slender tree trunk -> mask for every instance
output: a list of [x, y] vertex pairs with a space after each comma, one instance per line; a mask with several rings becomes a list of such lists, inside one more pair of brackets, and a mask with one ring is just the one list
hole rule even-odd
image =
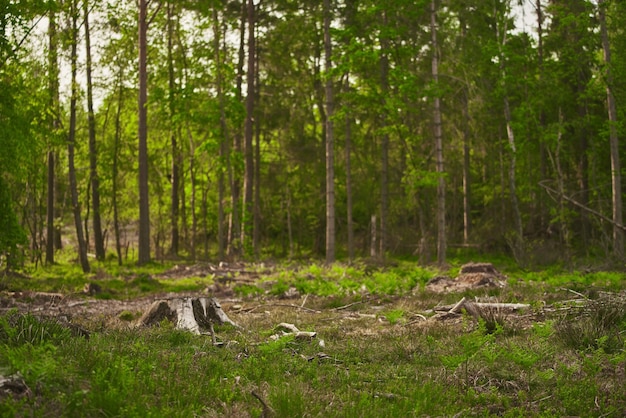
[[[446, 236], [446, 188], [444, 174], [444, 161], [443, 152], [442, 125], [439, 92], [434, 97], [433, 115], [436, 153], [436, 170], [438, 174], [437, 199], [437, 259], [440, 266], [444, 265], [446, 261], [446, 251], [447, 247]], [[437, 41], [436, 0], [431, 0], [431, 17], [432, 55], [432, 75], [435, 86], [438, 86], [438, 45]]]
[[225, 254], [225, 233], [224, 229], [225, 223], [225, 212], [224, 208], [225, 188], [225, 184], [224, 171], [228, 168], [222, 166], [222, 161], [227, 161], [229, 157], [228, 144], [229, 140], [228, 127], [226, 117], [221, 66], [221, 32], [219, 26], [219, 18], [217, 8], [213, 7], [213, 25], [214, 48], [216, 68], [216, 87], [220, 110], [220, 126], [222, 138], [220, 142], [220, 162], [218, 178], [218, 229], [217, 233], [218, 249], [218, 255], [219, 259], [223, 259]]
[[[254, 254], [257, 259], [260, 257], [261, 211], [260, 204], [261, 206], [261, 117], [255, 117], [255, 132], [254, 181], [253, 223], [253, 235], [252, 239], [253, 243]], [[261, 91], [260, 93], [261, 84], [260, 79], [259, 62], [260, 58], [258, 49], [255, 54], [256, 65], [255, 66], [255, 106], [257, 115], [260, 108]]]
[[73, 0], [71, 6], [72, 35], [71, 54], [71, 88], [69, 129], [67, 146], [68, 148], [68, 162], [69, 182], [72, 207], [74, 218], [77, 238], [79, 259], [83, 272], [87, 273], [90, 271], [90, 267], [87, 256], [87, 250], [83, 232], [78, 194], [78, 190], [74, 160], [75, 137], [76, 131], [76, 104], [78, 92], [78, 86], [76, 78], [77, 68], [77, 44], [78, 40], [77, 19], [78, 10], [76, 0]]
[[[536, 0], [537, 28], [537, 53], [539, 76], [539, 85], [543, 87], [544, 79], [544, 49], [543, 45], [544, 39], [544, 31], [543, 27], [544, 19], [543, 8], [541, 0]], [[542, 180], [547, 179], [547, 148], [544, 140], [540, 139], [539, 144], [540, 150], [539, 154], [540, 164], [540, 179]], [[539, 225], [539, 230], [546, 230], [548, 221], [546, 206], [543, 199], [538, 199]], [[544, 110], [542, 107], [539, 117], [539, 123], [542, 130], [544, 130], [546, 126], [546, 115]]]
[[[388, 170], [389, 136], [386, 131], [382, 134], [381, 147], [381, 195], [380, 218], [379, 251], [379, 256], [381, 260], [385, 260], [388, 234], [388, 224], [389, 191]], [[387, 120], [385, 115], [386, 109], [386, 99], [389, 93], [389, 60], [388, 56], [389, 44], [388, 40], [384, 34], [380, 39], [381, 47], [380, 57], [381, 77], [381, 88], [383, 97], [382, 128], [386, 128]], [[388, 23], [386, 12], [383, 10], [382, 19], [383, 26], [386, 27]]]
[[46, 264], [54, 264], [54, 255], [55, 251], [54, 244], [54, 206], [55, 202], [54, 189], [55, 182], [54, 181], [55, 174], [54, 170], [55, 158], [53, 150], [49, 150], [47, 164], [48, 164], [47, 183], [47, 215], [46, 238]]
[[187, 134], [189, 142], [189, 150], [190, 154], [189, 159], [190, 187], [191, 188], [190, 203], [191, 221], [192, 221], [190, 237], [190, 256], [192, 260], [196, 260], [196, 249], [197, 227], [196, 200], [196, 190], [197, 184], [196, 173], [197, 169], [195, 163], [195, 142], [189, 124], [187, 124]]
[[147, 40], [148, 18], [147, 14], [148, 6], [148, 0], [138, 0], [139, 12], [138, 18], [139, 80], [138, 113], [138, 139], [139, 191], [139, 231], [138, 254], [138, 264], [144, 264], [150, 262], [151, 258], [150, 249], [150, 218], [149, 195], [148, 170], [147, 125]]
[[605, 65], [608, 116], [609, 120], [611, 166], [612, 192], [613, 246], [613, 251], [616, 257], [620, 258], [624, 258], [624, 232], [621, 227], [623, 224], [622, 205], [621, 170], [619, 151], [619, 141], [617, 129], [617, 112], [615, 99], [613, 93], [613, 81], [611, 69], [611, 53], [606, 20], [606, 4], [605, 0], [599, 0], [598, 4], [601, 30], [601, 34]]
[[[353, 206], [352, 185], [351, 162], [352, 134], [352, 122], [348, 111], [346, 111], [345, 122], [345, 159], [346, 181], [346, 201], [347, 223], [348, 257], [351, 262], [355, 256], [354, 241]], [[346, 91], [350, 91], [349, 75], [346, 75]], [[348, 104], [348, 109], [350, 108], [350, 104]]]
[[333, 83], [331, 75], [332, 67], [332, 49], [330, 29], [330, 25], [332, 14], [330, 0], [324, 0], [324, 39], [325, 61], [326, 85], [325, 89], [326, 103], [326, 136], [325, 140], [326, 170], [326, 263], [331, 265], [335, 260], [335, 199], [334, 176], [334, 156], [333, 117], [334, 112], [333, 89]]
[[120, 68], [118, 81], [119, 85], [118, 101], [115, 122], [115, 136], [113, 153], [112, 176], [112, 196], [113, 218], [113, 223], [115, 235], [115, 244], [118, 262], [120, 266], [123, 264], [123, 258], [121, 242], [121, 234], [119, 218], [119, 211], [117, 199], [118, 193], [118, 167], [119, 151], [121, 139], [121, 113], [123, 105], [123, 87], [124, 73], [120, 62]]
[[470, 140], [469, 100], [468, 93], [466, 90], [463, 99], [463, 226], [463, 240], [464, 244], [469, 244], [469, 239], [471, 232], [471, 172], [470, 167], [471, 163]]
[[[507, 86], [504, 49], [507, 42], [507, 21], [508, 17], [504, 16], [503, 20], [504, 22], [503, 26], [496, 25], [496, 36], [498, 41], [501, 81], [504, 88], [503, 101], [504, 114], [507, 132], [509, 157], [510, 157], [508, 176], [509, 187], [515, 235], [513, 245], [514, 252], [522, 251], [523, 245], [523, 229], [516, 188], [516, 170], [517, 154], [515, 137], [512, 123], [512, 119], [509, 99], [507, 91]], [[494, 9], [494, 17], [498, 18], [497, 11]]]
[[253, 0], [248, 0], [248, 7], [247, 11], [248, 19], [248, 47], [247, 80], [246, 113], [244, 132], [244, 160], [245, 164], [244, 183], [244, 196], [241, 235], [242, 245], [246, 248], [246, 243], [252, 229], [253, 199], [254, 175], [254, 161], [253, 138], [254, 114], [254, 104], [255, 58], [256, 51], [255, 42], [255, 8]]
[[168, 68], [168, 77], [170, 124], [170, 144], [172, 156], [171, 177], [171, 210], [170, 214], [171, 232], [171, 244], [169, 252], [172, 256], [177, 256], [179, 251], [179, 213], [180, 201], [179, 197], [180, 179], [180, 153], [177, 141], [177, 130], [174, 123], [175, 115], [176, 85], [175, 81], [173, 47], [174, 25], [174, 3], [170, 0], [167, 6], [167, 28]]
[[89, 141], [91, 191], [93, 215], [92, 222], [96, 259], [100, 261], [105, 260], [104, 238], [102, 228], [100, 204], [100, 198], [99, 179], [97, 167], [97, 152], [95, 119], [93, 103], [92, 63], [89, 20], [89, 4], [88, 0], [83, 0], [84, 14], [84, 21], [86, 56], [87, 97], [88, 111], [88, 119]]
[[[229, 179], [231, 187], [231, 211], [229, 224], [228, 243], [228, 253], [231, 257], [241, 255], [241, 243], [239, 239], [241, 233], [240, 210], [240, 199], [241, 185], [240, 176], [236, 166], [234, 167], [229, 157], [228, 162]], [[242, 90], [244, 70], [246, 29], [247, 11], [247, 3], [242, 1], [239, 45], [237, 69], [236, 92], [236, 98], [241, 103], [243, 96]], [[234, 135], [233, 152], [240, 155], [242, 151], [242, 137], [238, 130]]]
[[[48, 55], [49, 67], [49, 88], [51, 116], [50, 124], [53, 132], [56, 133], [60, 127], [59, 84], [59, 69], [58, 62], [56, 14], [52, 9], [49, 15], [49, 26], [48, 30], [49, 44], [49, 51]], [[53, 141], [49, 146], [48, 156], [47, 191], [47, 214], [46, 237], [46, 264], [53, 264], [55, 261], [54, 256], [55, 256], [57, 229], [55, 226], [56, 205], [57, 201], [55, 167], [56, 161], [54, 148], [57, 146]], [[60, 242], [60, 231], [58, 231], [59, 240]]]

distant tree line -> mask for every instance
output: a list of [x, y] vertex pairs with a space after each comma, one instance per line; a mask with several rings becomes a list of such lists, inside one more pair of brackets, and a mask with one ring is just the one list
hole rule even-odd
[[251, 259], [267, 257], [323, 257], [330, 263], [343, 258], [414, 255], [424, 262], [444, 263], [451, 248], [465, 247], [510, 254], [523, 264], [565, 261], [581, 257], [622, 260], [625, 253], [620, 156], [626, 94], [626, 3], [615, 0], [341, 0], [139, 1], [38, 0], [6, 3], [0, 14], [0, 257], [5, 267], [55, 262], [56, 251], [69, 241], [75, 246], [83, 271], [90, 271], [88, 252], [100, 260], [110, 257], [121, 263], [129, 257], [141, 263], [168, 258], [205, 259]]

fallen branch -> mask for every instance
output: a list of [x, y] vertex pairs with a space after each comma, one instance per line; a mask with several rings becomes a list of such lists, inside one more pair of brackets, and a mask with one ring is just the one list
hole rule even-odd
[[273, 304], [262, 304], [246, 310], [243, 310], [247, 313], [251, 313], [260, 308], [270, 306], [285, 307], [289, 307], [298, 309], [317, 314], [321, 313], [321, 311], [317, 310], [316, 310], [302, 306], [291, 304], [287, 304], [275, 303]]
[[[304, 331], [300, 331], [294, 324], [284, 323], [280, 323], [274, 328], [278, 330], [278, 332], [270, 336], [269, 339], [276, 340], [285, 336], [289, 336], [290, 335], [297, 339], [311, 339], [316, 337], [317, 333], [315, 332]], [[290, 332], [286, 332], [279, 329], [282, 328]]]
[[433, 308], [434, 311], [446, 314], [457, 314], [464, 308], [492, 309], [514, 311], [530, 308], [529, 304], [514, 303], [476, 302], [467, 301], [465, 297], [460, 300], [460, 301], [453, 305], [440, 306]]
[[251, 395], [255, 397], [261, 403], [263, 407], [263, 411], [261, 417], [266, 418], [271, 417], [274, 413], [273, 409], [270, 407], [268, 405], [259, 394], [258, 394], [253, 390], [252, 392], [251, 390]]
[[544, 180], [537, 183], [546, 190], [550, 196], [554, 198], [551, 194], [554, 194], [566, 201], [583, 210], [588, 212], [605, 221], [621, 229], [626, 231], [626, 226], [622, 224], [617, 223], [612, 219], [595, 210], [588, 207], [579, 202], [574, 199], [567, 196], [550, 187], [545, 184], [548, 180]]

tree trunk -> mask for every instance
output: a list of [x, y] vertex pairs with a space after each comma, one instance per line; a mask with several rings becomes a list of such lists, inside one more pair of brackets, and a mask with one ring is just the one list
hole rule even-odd
[[171, 177], [171, 210], [170, 214], [171, 232], [171, 243], [169, 252], [173, 256], [177, 256], [179, 251], [179, 230], [178, 226], [179, 220], [179, 213], [180, 163], [179, 165], [180, 154], [177, 139], [177, 130], [174, 122], [176, 110], [175, 109], [175, 101], [176, 87], [174, 70], [173, 43], [174, 21], [173, 2], [169, 1], [167, 7], [167, 26], [168, 70], [169, 103], [170, 121], [170, 144], [172, 156]]
[[189, 161], [190, 185], [191, 193], [189, 205], [190, 205], [191, 219], [192, 223], [190, 237], [190, 256], [192, 260], [196, 260], [196, 248], [197, 226], [196, 201], [196, 188], [197, 184], [196, 173], [197, 169], [195, 163], [195, 142], [188, 122], [186, 127], [189, 143], [189, 154], [190, 152]]
[[[434, 98], [433, 116], [436, 154], [436, 170], [438, 174], [437, 199], [437, 259], [440, 266], [444, 265], [446, 261], [446, 250], [447, 246], [446, 237], [446, 203], [445, 194], [446, 190], [444, 174], [443, 142], [442, 135], [442, 125], [439, 92], [437, 92]], [[431, 18], [432, 54], [432, 75], [434, 84], [437, 88], [438, 82], [438, 52], [437, 33], [436, 10], [436, 0], [431, 0]]]
[[90, 175], [93, 216], [92, 221], [96, 259], [103, 262], [105, 255], [104, 238], [102, 228], [100, 204], [100, 199], [99, 178], [97, 168], [97, 152], [95, 119], [93, 105], [92, 63], [89, 20], [89, 4], [88, 0], [83, 0], [84, 14], [84, 21], [86, 56], [87, 97], [88, 113], [89, 147]]
[[123, 102], [123, 87], [124, 73], [120, 63], [119, 77], [118, 79], [119, 87], [118, 85], [119, 92], [117, 108], [115, 120], [115, 134], [113, 154], [112, 173], [112, 197], [113, 221], [115, 237], [115, 244], [118, 262], [120, 266], [123, 264], [123, 259], [121, 241], [121, 235], [119, 219], [119, 211], [117, 199], [118, 191], [118, 167], [119, 151], [121, 139], [121, 114]]
[[325, 145], [326, 175], [326, 263], [331, 265], [335, 260], [335, 200], [334, 177], [334, 148], [333, 125], [332, 117], [334, 112], [333, 91], [333, 84], [331, 75], [332, 67], [332, 49], [330, 29], [330, 25], [332, 14], [331, 9], [330, 0], [324, 0], [324, 38], [326, 85], [325, 89], [326, 101], [326, 131]]
[[78, 245], [78, 251], [79, 259], [83, 272], [87, 273], [90, 271], [90, 267], [87, 256], [87, 250], [83, 232], [81, 217], [75, 166], [74, 165], [74, 156], [76, 125], [76, 104], [78, 92], [78, 87], [76, 78], [77, 68], [77, 44], [78, 40], [77, 21], [77, 16], [78, 12], [77, 7], [76, 0], [72, 1], [71, 8], [72, 33], [71, 56], [71, 86], [70, 115], [68, 139], [67, 145], [68, 149], [68, 160], [69, 184]]
[[254, 122], [254, 105], [255, 58], [256, 51], [255, 42], [255, 8], [253, 0], [248, 0], [247, 17], [248, 15], [248, 50], [247, 73], [246, 114], [244, 133], [244, 160], [245, 164], [244, 183], [244, 197], [242, 219], [241, 240], [244, 250], [252, 228], [253, 200], [254, 174], [253, 126]]
[[[386, 131], [382, 134], [381, 147], [381, 195], [380, 218], [379, 251], [379, 258], [384, 261], [387, 245], [388, 212], [389, 200], [388, 163], [389, 145], [389, 136]], [[385, 35], [380, 38], [381, 48], [380, 66], [381, 68], [381, 89], [383, 98], [382, 107], [383, 105], [381, 127], [385, 129], [387, 124], [386, 113], [386, 99], [389, 93], [389, 60], [388, 56], [389, 44], [388, 40]], [[383, 11], [382, 20], [383, 26], [387, 26], [388, 22], [386, 12]]]
[[224, 196], [225, 198], [225, 184], [224, 171], [229, 168], [221, 166], [223, 161], [228, 161], [229, 157], [228, 143], [229, 141], [228, 127], [226, 118], [225, 103], [223, 91], [222, 69], [221, 58], [221, 46], [220, 42], [221, 36], [221, 32], [219, 28], [219, 18], [217, 8], [213, 7], [213, 31], [216, 72], [216, 88], [220, 111], [220, 126], [222, 138], [221, 138], [219, 151], [220, 155], [220, 162], [218, 178], [218, 229], [217, 233], [218, 249], [218, 259], [223, 260], [225, 253], [225, 233], [224, 229], [225, 223]]
[[[241, 243], [239, 239], [241, 231], [240, 212], [240, 193], [241, 185], [240, 176], [237, 167], [233, 166], [231, 159], [229, 157], [228, 164], [229, 179], [231, 188], [231, 211], [229, 223], [228, 244], [228, 254], [232, 257], [241, 255]], [[242, 88], [244, 71], [243, 71], [245, 56], [245, 43], [247, 11], [247, 5], [245, 1], [242, 1], [239, 46], [237, 67], [236, 96], [237, 100], [241, 103], [243, 97]], [[239, 131], [234, 135], [233, 152], [239, 155], [242, 151], [242, 138]]]
[[606, 20], [606, 5], [605, 0], [599, 0], [598, 4], [601, 30], [601, 34], [605, 65], [607, 101], [609, 123], [610, 143], [612, 191], [613, 245], [613, 251], [615, 256], [621, 259], [624, 255], [624, 231], [619, 226], [623, 224], [622, 207], [621, 168], [619, 153], [619, 141], [617, 129], [617, 112], [615, 99], [613, 93], [613, 82], [611, 68], [611, 53]]
[[[50, 122], [52, 132], [56, 133], [60, 126], [59, 117], [60, 117], [59, 100], [59, 76], [57, 42], [56, 17], [55, 12], [51, 10], [49, 16], [49, 26], [48, 30], [49, 44], [48, 62], [49, 66], [49, 79], [50, 109], [52, 114]], [[55, 143], [49, 144], [48, 158], [47, 189], [47, 214], [46, 237], [46, 264], [54, 264], [55, 248], [55, 209], [56, 205], [55, 152]]]
[[[519, 253], [523, 248], [523, 229], [516, 188], [516, 170], [517, 154], [515, 137], [512, 123], [512, 119], [509, 99], [507, 91], [507, 86], [504, 49], [507, 42], [507, 22], [508, 16], [504, 16], [502, 20], [504, 21], [503, 27], [496, 25], [496, 34], [499, 50], [500, 72], [503, 88], [503, 107], [507, 133], [509, 157], [510, 157], [508, 174], [508, 178], [511, 204], [513, 214], [514, 234], [512, 245], [514, 253]], [[494, 17], [498, 18], [496, 9], [494, 11]]]
[[149, 195], [148, 170], [147, 125], [147, 41], [148, 18], [147, 14], [148, 4], [148, 0], [139, 0], [138, 29], [139, 69], [138, 67], [139, 83], [138, 108], [138, 143], [139, 189], [139, 231], [138, 254], [138, 264], [145, 264], [151, 261], [150, 248], [150, 218]]
[[[345, 159], [346, 181], [346, 201], [347, 223], [347, 240], [349, 261], [351, 261], [355, 258], [354, 239], [353, 208], [352, 186], [351, 163], [352, 131], [352, 124], [349, 112], [346, 112], [345, 121]], [[346, 91], [349, 92], [350, 86], [349, 79], [349, 75], [346, 75]], [[348, 109], [351, 107], [348, 103]]]
[[[255, 130], [254, 181], [253, 217], [253, 234], [252, 241], [255, 258], [258, 259], [260, 255], [261, 212], [261, 152], [261, 118], [255, 117]], [[259, 50], [255, 54], [256, 59], [255, 72], [255, 97], [256, 109], [260, 109], [260, 97], [261, 99], [260, 89]]]

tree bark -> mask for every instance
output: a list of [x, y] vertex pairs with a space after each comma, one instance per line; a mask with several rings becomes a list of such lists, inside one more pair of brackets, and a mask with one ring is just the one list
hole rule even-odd
[[[433, 116], [436, 154], [436, 170], [438, 175], [437, 196], [437, 259], [440, 266], [444, 265], [446, 261], [446, 250], [447, 246], [446, 237], [446, 188], [444, 174], [444, 164], [441, 114], [439, 93], [437, 91], [434, 98]], [[437, 41], [436, 0], [431, 0], [431, 19], [432, 55], [432, 72], [433, 82], [437, 88], [439, 80], [438, 67], [438, 45]]]
[[[228, 255], [232, 257], [240, 256], [241, 252], [241, 244], [240, 240], [241, 230], [240, 203], [240, 195], [241, 187], [240, 174], [237, 169], [232, 163], [231, 158], [228, 158], [228, 170], [231, 189], [231, 211], [229, 224], [228, 241]], [[245, 53], [245, 49], [247, 10], [247, 3], [242, 0], [239, 46], [237, 68], [236, 93], [236, 97], [239, 102], [243, 101], [243, 84]], [[234, 134], [233, 151], [234, 155], [242, 153], [242, 136], [239, 130]]]
[[170, 124], [170, 146], [172, 155], [171, 176], [171, 210], [170, 215], [171, 231], [171, 243], [169, 253], [174, 256], [177, 256], [179, 251], [179, 212], [180, 200], [179, 196], [180, 180], [180, 153], [177, 138], [177, 130], [174, 121], [176, 111], [175, 107], [176, 93], [176, 86], [174, 70], [173, 42], [174, 30], [174, 21], [173, 2], [170, 0], [167, 6], [167, 28], [168, 68], [168, 77]]
[[147, 125], [147, 38], [148, 18], [147, 13], [149, 0], [138, 0], [139, 11], [138, 18], [138, 47], [139, 51], [138, 66], [139, 84], [138, 107], [138, 143], [139, 189], [139, 231], [138, 254], [138, 264], [145, 264], [151, 261], [150, 248], [150, 218], [149, 195], [148, 170]]
[[326, 128], [325, 148], [326, 172], [326, 263], [331, 265], [335, 260], [335, 199], [334, 176], [334, 156], [333, 117], [334, 110], [333, 93], [333, 84], [331, 75], [332, 67], [332, 48], [330, 30], [330, 23], [332, 15], [331, 10], [330, 0], [324, 0], [324, 41], [326, 82], [325, 91], [326, 101], [325, 105], [326, 109], [326, 121], [325, 119]]
[[119, 218], [119, 211], [117, 199], [118, 191], [118, 167], [119, 151], [121, 139], [121, 114], [123, 102], [123, 87], [124, 73], [121, 62], [120, 65], [118, 81], [119, 85], [118, 100], [115, 121], [115, 134], [113, 154], [112, 173], [112, 198], [113, 222], [115, 237], [115, 243], [118, 265], [122, 266], [123, 262], [121, 240], [121, 234]]
[[[389, 148], [389, 136], [385, 129], [387, 124], [386, 111], [386, 99], [389, 93], [389, 59], [388, 55], [389, 51], [389, 42], [386, 35], [382, 35], [380, 39], [381, 46], [380, 57], [381, 80], [382, 104], [383, 105], [381, 127], [384, 131], [381, 140], [381, 187], [380, 220], [379, 249], [379, 258], [384, 261], [387, 246], [388, 226], [389, 188], [388, 174]], [[385, 28], [388, 23], [386, 12], [382, 12], [382, 23]]]
[[88, 120], [89, 140], [89, 155], [92, 204], [93, 213], [92, 222], [96, 259], [103, 262], [105, 255], [104, 238], [102, 228], [100, 204], [100, 196], [99, 179], [97, 167], [97, 157], [98, 153], [97, 149], [95, 119], [93, 104], [92, 62], [90, 37], [89, 14], [89, 4], [88, 0], [83, 0], [84, 14], [85, 45], [86, 49], [86, 67], [87, 89]]
[[252, 228], [253, 204], [254, 172], [253, 125], [254, 127], [254, 99], [255, 91], [254, 87], [255, 77], [255, 57], [256, 53], [255, 38], [255, 8], [253, 0], [247, 0], [248, 44], [248, 57], [246, 75], [247, 82], [246, 105], [246, 116], [244, 130], [244, 161], [245, 165], [244, 180], [244, 197], [242, 219], [241, 242], [245, 250], [246, 244], [250, 237]]
[[[352, 184], [351, 163], [352, 133], [352, 123], [348, 110], [345, 117], [345, 159], [346, 181], [346, 196], [347, 230], [348, 257], [351, 262], [355, 256], [354, 241], [353, 206]], [[350, 89], [349, 74], [346, 74], [346, 90], [348, 93]], [[348, 103], [348, 109], [350, 106]]]
[[[49, 73], [49, 81], [50, 109], [52, 114], [50, 122], [51, 129], [54, 135], [60, 127], [59, 116], [59, 76], [57, 42], [56, 15], [53, 9], [49, 14], [49, 25], [48, 29], [49, 47], [48, 57]], [[48, 158], [47, 187], [47, 213], [46, 236], [46, 263], [50, 265], [55, 262], [55, 216], [56, 199], [55, 156], [55, 143], [49, 144]]]
[[220, 155], [220, 160], [218, 179], [218, 229], [217, 233], [218, 249], [218, 258], [223, 260], [225, 253], [225, 233], [224, 229], [225, 223], [224, 196], [225, 198], [225, 180], [224, 171], [229, 168], [222, 165], [228, 161], [229, 155], [228, 145], [229, 139], [228, 127], [226, 118], [225, 101], [223, 91], [223, 83], [221, 67], [221, 32], [219, 26], [219, 16], [216, 6], [213, 9], [213, 27], [214, 49], [216, 69], [216, 88], [220, 111], [220, 126], [222, 138], [221, 138], [219, 151]]
[[74, 217], [78, 247], [79, 260], [84, 273], [90, 272], [90, 267], [87, 256], [87, 250], [83, 232], [81, 217], [75, 166], [74, 161], [76, 122], [76, 106], [78, 91], [78, 86], [76, 78], [77, 68], [77, 44], [78, 40], [77, 19], [78, 10], [76, 0], [73, 0], [71, 6], [72, 43], [71, 48], [71, 84], [70, 113], [68, 140], [67, 144], [68, 150], [68, 164], [69, 180], [72, 208]]
[[606, 4], [605, 0], [599, 0], [598, 3], [602, 42], [605, 64], [607, 103], [609, 123], [609, 136], [610, 144], [612, 191], [612, 207], [613, 231], [613, 254], [620, 259], [624, 257], [624, 231], [617, 226], [622, 224], [623, 219], [622, 210], [621, 166], [619, 152], [619, 141], [617, 129], [617, 112], [615, 99], [613, 93], [613, 81], [611, 69], [611, 53], [606, 20]]

